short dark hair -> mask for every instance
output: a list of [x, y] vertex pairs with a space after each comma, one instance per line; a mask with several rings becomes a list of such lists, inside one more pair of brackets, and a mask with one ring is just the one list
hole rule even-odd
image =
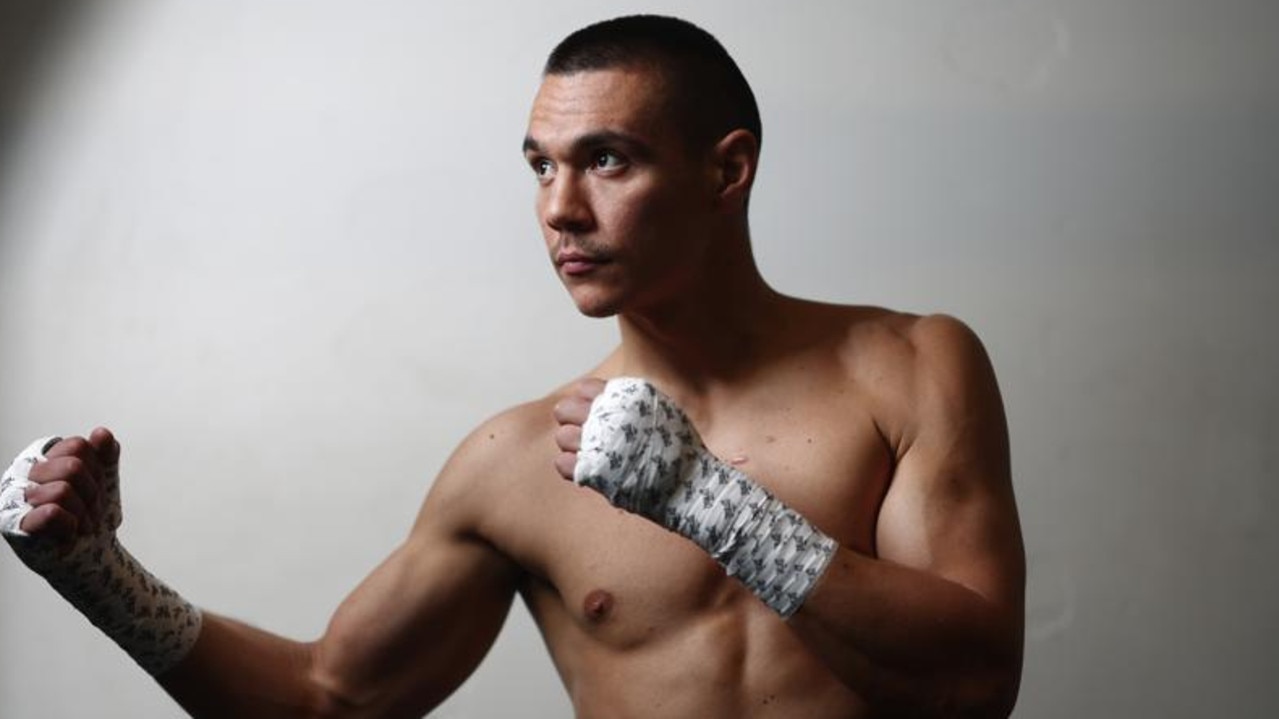
[[724, 48], [712, 35], [694, 24], [677, 18], [653, 15], [633, 15], [602, 21], [575, 31], [558, 44], [549, 56], [543, 75], [567, 75], [590, 70], [601, 70], [635, 66], [652, 68], [661, 73], [668, 87], [668, 98], [691, 149], [709, 145], [733, 130], [746, 129], [762, 143], [762, 124], [754, 94], [737, 65]]

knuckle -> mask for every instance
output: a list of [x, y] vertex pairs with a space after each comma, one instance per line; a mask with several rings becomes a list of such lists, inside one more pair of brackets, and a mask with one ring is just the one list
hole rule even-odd
[[45, 485], [44, 497], [45, 503], [50, 503], [59, 505], [63, 505], [71, 501], [75, 496], [74, 488], [68, 483], [63, 481], [59, 481]]
[[55, 505], [43, 505], [33, 509], [28, 516], [33, 517], [33, 521], [39, 525], [47, 527], [60, 513], [60, 508]]
[[46, 505], [32, 511], [29, 516], [33, 519], [31, 532], [57, 537], [67, 535], [75, 531], [78, 523], [74, 515], [60, 507], [53, 505]]
[[39, 462], [30, 468], [27, 479], [31, 482], [36, 484], [40, 484], [47, 481], [46, 477], [51, 471], [49, 462]]
[[38, 536], [43, 533], [47, 523], [42, 512], [37, 508], [28, 513], [20, 522], [20, 529], [34, 536]]
[[569, 448], [573, 442], [574, 438], [573, 426], [563, 425], [556, 430], [554, 437], [557, 444], [563, 449]]
[[61, 449], [66, 452], [73, 455], [80, 455], [91, 449], [91, 445], [85, 438], [78, 436], [72, 436], [64, 439], [60, 444]]
[[43, 511], [53, 511], [59, 509], [71, 512], [81, 510], [84, 505], [74, 487], [64, 482], [57, 482], [33, 490], [27, 497], [27, 501], [35, 508], [51, 507]]
[[565, 477], [570, 477], [573, 475], [576, 462], [576, 455], [569, 453], [562, 453], [555, 459], [555, 465], [558, 472]]
[[72, 456], [65, 458], [62, 463], [64, 470], [67, 475], [76, 475], [84, 472], [86, 467], [84, 461], [78, 457]]

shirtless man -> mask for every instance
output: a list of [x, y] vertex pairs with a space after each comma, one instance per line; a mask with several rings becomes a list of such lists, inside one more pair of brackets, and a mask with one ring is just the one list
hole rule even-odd
[[320, 640], [290, 641], [193, 607], [148, 575], [117, 545], [119, 444], [101, 427], [85, 437], [36, 442], [10, 469], [0, 499], [0, 526], [19, 554], [123, 647], [196, 717], [418, 717], [445, 699], [482, 661], [518, 592], [537, 622], [579, 717], [737, 718], [741, 717], [1006, 716], [1015, 702], [1021, 666], [1024, 559], [1011, 483], [1004, 416], [992, 371], [977, 338], [957, 320], [814, 303], [779, 295], [763, 281], [752, 258], [746, 210], [762, 137], [751, 92], [727, 53], [704, 32], [671, 18], [630, 18], [599, 24], [573, 34], [553, 52], [531, 113], [524, 151], [538, 181], [537, 210], [548, 252], [572, 299], [585, 315], [618, 317], [621, 344], [581, 382], [492, 418], [469, 434], [438, 476], [408, 537], [340, 606]]

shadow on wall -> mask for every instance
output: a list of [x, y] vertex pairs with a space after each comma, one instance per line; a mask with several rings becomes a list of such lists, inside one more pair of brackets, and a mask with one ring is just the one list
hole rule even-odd
[[12, 143], [34, 92], [38, 90], [39, 79], [46, 66], [55, 55], [66, 29], [74, 25], [75, 18], [94, 3], [89, 0], [4, 0], [0, 5], [0, 167], [4, 166]]

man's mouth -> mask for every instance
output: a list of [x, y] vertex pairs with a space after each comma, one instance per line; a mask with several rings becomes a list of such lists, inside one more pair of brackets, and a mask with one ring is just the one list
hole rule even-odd
[[607, 262], [605, 258], [576, 251], [562, 251], [556, 255], [555, 262], [564, 274], [571, 276], [580, 276], [588, 273]]

